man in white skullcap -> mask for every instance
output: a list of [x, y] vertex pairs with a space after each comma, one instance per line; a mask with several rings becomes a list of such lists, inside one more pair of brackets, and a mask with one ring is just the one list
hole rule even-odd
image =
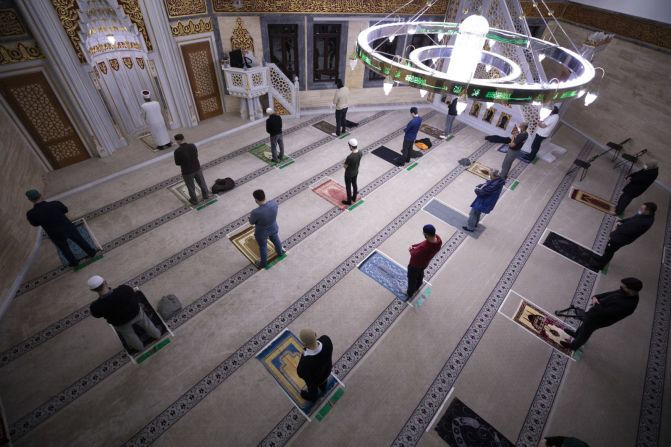
[[362, 154], [358, 149], [358, 140], [352, 137], [348, 142], [349, 148], [351, 152], [347, 157], [344, 163], [345, 171], [344, 177], [347, 196], [347, 200], [343, 200], [342, 203], [346, 205], [350, 205], [357, 201], [358, 188], [357, 183], [357, 179], [360, 162]]
[[[270, 136], [271, 149], [272, 157], [272, 161], [276, 163], [284, 158], [284, 147], [282, 133], [282, 120], [280, 115], [276, 113], [272, 108], [267, 108], [266, 111], [268, 118], [266, 122], [266, 128], [267, 132]], [[277, 149], [278, 143], [280, 148], [279, 159], [278, 158]]]
[[172, 145], [165, 123], [161, 110], [160, 104], [152, 99], [149, 91], [145, 90], [141, 92], [145, 101], [142, 105], [142, 113], [145, 120], [150, 129], [154, 142], [159, 150], [167, 149]]
[[87, 284], [90, 290], [97, 292], [99, 297], [90, 306], [90, 314], [96, 318], [103, 318], [117, 330], [128, 346], [138, 352], [144, 350], [144, 345], [133, 327], [134, 323], [142, 328], [148, 336], [157, 339], [161, 337], [161, 332], [147, 316], [140, 305], [137, 292], [127, 285], [122, 285], [113, 290], [102, 277], [97, 274], [88, 279]]

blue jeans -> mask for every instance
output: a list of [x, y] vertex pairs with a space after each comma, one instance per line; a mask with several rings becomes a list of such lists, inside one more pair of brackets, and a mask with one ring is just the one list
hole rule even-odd
[[456, 115], [452, 115], [448, 114], [446, 117], [446, 122], [444, 135], [449, 136], [452, 132], [453, 123], [456, 117]]
[[267, 242], [269, 238], [272, 243], [278, 255], [281, 256], [284, 252], [282, 245], [277, 232], [269, 235], [267, 234], [255, 234], [255, 238], [259, 246], [260, 257], [260, 261], [261, 267], [265, 267], [267, 263]]

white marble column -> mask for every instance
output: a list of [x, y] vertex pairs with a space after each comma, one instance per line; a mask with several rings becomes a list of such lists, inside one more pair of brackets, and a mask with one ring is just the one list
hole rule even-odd
[[140, 0], [140, 4], [143, 14], [146, 28], [152, 41], [153, 49], [149, 54], [149, 58], [155, 62], [159, 79], [170, 113], [173, 118], [172, 128], [196, 126], [198, 122], [189, 84], [182, 60], [176, 43], [172, 35], [164, 2], [156, 0]]
[[67, 98], [72, 106], [69, 108], [82, 129], [88, 132], [84, 139], [94, 144], [99, 155], [106, 156], [112, 153], [116, 149], [127, 146], [127, 142], [116, 128], [105, 106], [88, 73], [91, 68], [87, 65], [80, 62], [73, 49], [70, 41], [62, 27], [55, 10], [49, 1], [20, 1], [15, 3], [21, 11], [31, 31], [45, 55], [48, 63], [49, 72], [54, 75], [62, 90], [62, 95]]

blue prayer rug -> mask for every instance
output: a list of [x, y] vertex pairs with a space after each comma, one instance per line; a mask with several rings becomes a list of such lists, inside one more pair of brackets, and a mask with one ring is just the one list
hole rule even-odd
[[297, 374], [297, 367], [304, 349], [299, 339], [290, 330], [285, 330], [274, 340], [255, 356], [264, 366], [297, 408], [307, 417], [319, 407], [339, 383], [333, 374], [329, 375], [325, 392], [320, 397], [317, 401], [313, 402], [303, 399], [300, 394], [301, 390], [305, 388], [305, 382]]
[[375, 251], [359, 265], [359, 269], [368, 276], [377, 282], [392, 293], [398, 299], [405, 302], [408, 298], [406, 294], [408, 284], [407, 281], [407, 270], [383, 254], [378, 251]]

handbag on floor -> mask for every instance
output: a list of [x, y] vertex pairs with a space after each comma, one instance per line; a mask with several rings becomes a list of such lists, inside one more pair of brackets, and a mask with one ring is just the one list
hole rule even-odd
[[213, 194], [217, 194], [226, 192], [233, 189], [235, 187], [235, 183], [233, 179], [229, 177], [222, 179], [217, 179], [211, 189]]
[[427, 138], [422, 138], [424, 139], [415, 140], [415, 146], [421, 150], [427, 150], [432, 147], [431, 139]]

